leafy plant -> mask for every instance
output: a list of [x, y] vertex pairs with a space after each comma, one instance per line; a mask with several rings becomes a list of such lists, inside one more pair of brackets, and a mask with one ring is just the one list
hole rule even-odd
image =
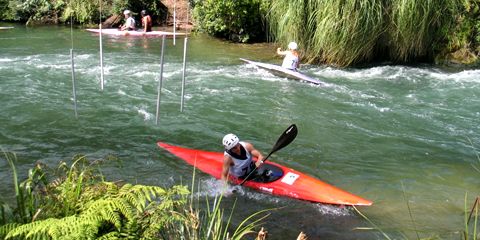
[[233, 210], [226, 221], [221, 202], [222, 197], [215, 197], [213, 205], [211, 209], [207, 197], [207, 211], [193, 208], [193, 194], [189, 195], [190, 191], [184, 186], [179, 185], [166, 189], [155, 186], [136, 185], [105, 182], [95, 167], [100, 161], [88, 161], [85, 156], [76, 156], [71, 166], [62, 161], [57, 169], [49, 169], [39, 163], [30, 171], [27, 180], [19, 183], [14, 165], [15, 155], [5, 153], [14, 174], [17, 202], [17, 208], [11, 212], [6, 204], [0, 205], [0, 212], [3, 216], [0, 228], [0, 237], [6, 239], [116, 239], [120, 238], [141, 239], [240, 239], [252, 232], [267, 215], [261, 217], [257, 216], [267, 210], [255, 213], [241, 222], [231, 233], [230, 223]]
[[38, 185], [45, 182], [43, 176], [42, 168], [37, 165], [35, 168], [29, 170], [28, 178], [24, 182], [19, 182], [17, 173], [15, 165], [17, 158], [15, 154], [10, 152], [4, 152], [4, 156], [9, 165], [12, 172], [13, 177], [13, 181], [15, 193], [16, 207], [12, 209], [7, 205], [3, 203], [0, 208], [1, 218], [1, 222], [6, 223], [14, 221], [21, 223], [24, 223], [32, 221], [37, 211], [38, 207], [36, 195], [35, 191]]
[[263, 18], [266, 12], [265, 7], [262, 3], [262, 0], [246, 0], [242, 1], [232, 0], [195, 0], [193, 5], [194, 6], [194, 18], [198, 25], [198, 29], [214, 36], [238, 42], [251, 42], [260, 41], [265, 39], [265, 22]]

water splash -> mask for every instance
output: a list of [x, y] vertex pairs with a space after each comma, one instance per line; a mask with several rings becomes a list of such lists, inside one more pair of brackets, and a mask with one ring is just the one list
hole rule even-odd
[[354, 214], [354, 212], [350, 209], [349, 208], [344, 206], [330, 205], [318, 203], [315, 205], [316, 210], [322, 214], [322, 215], [337, 216], [353, 216]]

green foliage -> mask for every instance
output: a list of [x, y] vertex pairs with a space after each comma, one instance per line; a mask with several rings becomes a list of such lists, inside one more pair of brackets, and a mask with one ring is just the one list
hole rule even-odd
[[226, 223], [224, 212], [221, 206], [221, 197], [216, 197], [212, 208], [208, 208], [206, 212], [193, 208], [193, 195], [189, 198], [190, 193], [186, 186], [174, 186], [168, 189], [152, 186], [125, 184], [121, 185], [113, 182], [105, 182], [100, 174], [96, 170], [96, 165], [102, 161], [89, 161], [83, 156], [76, 156], [70, 166], [63, 162], [56, 169], [50, 169], [38, 163], [30, 172], [26, 180], [18, 184], [15, 166], [16, 155], [4, 153], [13, 171], [16, 192], [22, 197], [17, 199], [17, 208], [9, 213], [7, 205], [2, 204], [0, 209], [3, 217], [0, 227], [0, 238], [9, 240], [14, 239], [166, 239], [241, 239], [255, 229], [263, 218], [257, 216], [265, 211], [258, 212], [243, 220], [237, 228], [230, 234], [230, 222], [233, 209]]
[[368, 61], [374, 57], [376, 45], [385, 30], [384, 27], [384, 21], [385, 9], [382, 1], [377, 0], [347, 1], [334, 0], [304, 1], [297, 0], [293, 1], [281, 0], [272, 2], [271, 12], [269, 16], [269, 20], [278, 24], [271, 24], [271, 30], [272, 34], [280, 43], [285, 44], [291, 41], [296, 41], [302, 49], [305, 55], [304, 58], [307, 62], [325, 62], [340, 65], [348, 65], [359, 62]]
[[0, 0], [0, 19], [2, 19], [9, 20], [7, 19], [14, 20], [10, 17], [9, 16], [9, 8], [8, 6], [9, 0]]
[[166, 15], [167, 11], [164, 6], [160, 1], [142, 0], [110, 0], [106, 1], [90, 0], [0, 0], [0, 20], [6, 20], [26, 22], [32, 21], [49, 22], [69, 22], [72, 20], [76, 23], [84, 24], [99, 23], [100, 14], [102, 14], [102, 20], [114, 14], [121, 14], [125, 9], [129, 9], [137, 14], [144, 9], [149, 11], [153, 17], [161, 18]]
[[265, 40], [265, 28], [266, 28], [263, 17], [266, 12], [266, 8], [262, 4], [262, 0], [245, 0], [241, 1], [235, 0], [195, 0], [193, 5], [195, 6], [193, 14], [197, 24], [198, 29], [214, 36], [237, 42], [253, 42]]
[[[401, 62], [407, 62], [419, 59], [431, 59], [441, 48], [443, 40], [448, 36], [455, 24], [454, 20], [460, 13], [461, 0], [427, 0], [423, 1], [415, 0], [395, 0], [391, 1], [369, 0], [279, 0], [273, 1], [268, 17], [271, 33], [275, 40], [283, 44], [293, 41], [298, 42], [307, 62], [323, 62], [343, 66], [385, 59]], [[467, 18], [479, 23], [478, 16], [471, 16]], [[469, 2], [470, 6], [476, 0], [463, 0], [464, 3]], [[468, 25], [467, 29], [476, 29]], [[468, 35], [467, 39], [472, 39], [472, 35]]]
[[3, 203], [0, 207], [1, 218], [0, 222], [5, 223], [15, 221], [21, 223], [31, 222], [37, 211], [37, 200], [35, 190], [37, 190], [37, 185], [45, 182], [42, 170], [40, 166], [36, 165], [34, 169], [30, 169], [28, 174], [28, 178], [23, 182], [19, 182], [15, 165], [17, 158], [15, 154], [10, 152], [4, 152], [4, 156], [10, 167], [12, 172], [13, 177], [13, 181], [15, 192], [16, 207], [12, 209], [7, 205]]
[[448, 0], [439, 2], [438, 0], [427, 0], [423, 1], [413, 0], [394, 0], [392, 6], [390, 24], [388, 27], [392, 50], [390, 53], [391, 58], [396, 61], [406, 62], [413, 59], [424, 56], [432, 58], [434, 52], [433, 51], [432, 45], [437, 43], [442, 37], [442, 28], [450, 29], [453, 23], [454, 15], [459, 2], [456, 0]]
[[[175, 205], [182, 202], [174, 199], [170, 198], [171, 194], [177, 193], [188, 194], [187, 188], [178, 186], [171, 191], [165, 190], [161, 187], [124, 184], [122, 187], [113, 188], [113, 183], [107, 182], [98, 184], [109, 186], [105, 188], [95, 188], [95, 192], [100, 189], [109, 190], [104, 192], [100, 198], [94, 201], [83, 202], [81, 198], [77, 204], [79, 208], [78, 213], [61, 218], [49, 218], [13, 227], [7, 228], [8, 232], [5, 239], [26, 238], [49, 239], [95, 239], [98, 237], [109, 238], [115, 236], [128, 236], [136, 238], [139, 232], [144, 232], [143, 228], [148, 228], [148, 225], [140, 226], [137, 222], [139, 218], [143, 217], [146, 207], [164, 209], [163, 205]], [[89, 186], [83, 185], [87, 192], [93, 191]]]
[[99, 15], [99, 1], [95, 0], [69, 0], [67, 3], [62, 15], [62, 21], [69, 22], [71, 18], [76, 22], [83, 23], [91, 23], [97, 21], [98, 23]]
[[[464, 215], [464, 219], [465, 229], [463, 232], [463, 239], [467, 240], [471, 239], [476, 240], [477, 238], [478, 215], [479, 207], [479, 203], [480, 197], [477, 197], [470, 211], [469, 210], [467, 206], [467, 198], [468, 194], [465, 194], [465, 198], [464, 203], [465, 203], [464, 208], [465, 210]], [[471, 218], [473, 213], [474, 213], [473, 229], [469, 228], [471, 224], [470, 223]]]
[[143, 10], [147, 10], [151, 17], [153, 21], [160, 23], [165, 20], [168, 13], [168, 9], [163, 5], [161, 1], [143, 0], [115, 0], [111, 11], [122, 12], [126, 9], [129, 9], [140, 18], [140, 12]]
[[456, 6], [456, 14], [452, 17], [455, 22], [452, 27], [448, 29], [443, 29], [446, 36], [448, 50], [453, 51], [457, 50], [464, 47], [469, 47], [471, 44], [471, 47], [480, 47], [480, 2], [473, 0], [465, 0]]
[[57, 22], [59, 15], [66, 3], [62, 0], [58, 0], [54, 1], [50, 0], [27, 0], [23, 1], [17, 0], [4, 1], [8, 2], [4, 16], [6, 20], [25, 21], [33, 21], [44, 20], [47, 22]]
[[[177, 202], [167, 209], [159, 206], [148, 214], [152, 217], [145, 218], [141, 224], [150, 226], [142, 235], [142, 239], [186, 239], [197, 240], [202, 239], [221, 240], [225, 239], [238, 240], [243, 239], [249, 234], [254, 233], [254, 229], [259, 226], [260, 222], [265, 219], [268, 215], [258, 216], [271, 210], [265, 210], [254, 213], [245, 219], [233, 230], [233, 234], [230, 232], [231, 228], [231, 222], [232, 216], [235, 206], [231, 207], [231, 212], [226, 221], [224, 207], [222, 207], [222, 196], [216, 196], [212, 205], [205, 210], [194, 209], [192, 200], [188, 201], [185, 198], [183, 202]], [[206, 205], [209, 206], [211, 205], [206, 197]]]

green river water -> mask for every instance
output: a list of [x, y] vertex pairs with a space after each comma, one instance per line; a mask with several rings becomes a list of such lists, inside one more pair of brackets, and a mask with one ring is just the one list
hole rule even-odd
[[[240, 61], [240, 57], [258, 61], [280, 64], [282, 59], [274, 55], [276, 47], [270, 44], [243, 45], [224, 42], [201, 35], [192, 35], [188, 39], [184, 112], [180, 111], [184, 38], [177, 38], [175, 47], [171, 38], [166, 40], [163, 90], [161, 97], [159, 124], [155, 124], [157, 90], [160, 68], [161, 38], [144, 38], [104, 37], [104, 58], [105, 88], [100, 91], [99, 35], [73, 28], [73, 42], [77, 83], [78, 119], [74, 116], [70, 56], [72, 37], [69, 27], [27, 27], [0, 22], [0, 26], [15, 26], [14, 30], [0, 30], [0, 148], [15, 152], [19, 159], [17, 166], [22, 178], [38, 159], [53, 167], [61, 160], [71, 160], [75, 154], [86, 154], [91, 160], [114, 155], [119, 160], [103, 166], [102, 171], [108, 180], [123, 180], [133, 183], [163, 186], [192, 182], [192, 167], [156, 147], [156, 141], [162, 141], [187, 147], [222, 152], [221, 140], [224, 134], [234, 132], [242, 139], [251, 142], [260, 150], [267, 154], [280, 134], [292, 123], [298, 124], [299, 133], [295, 141], [272, 156], [272, 160], [323, 180], [374, 202], [372, 206], [358, 208], [391, 237], [397, 239], [438, 236], [444, 239], [459, 239], [464, 226], [465, 194], [469, 209], [479, 192], [480, 160], [477, 155], [480, 144], [480, 70], [448, 70], [426, 65], [416, 66], [396, 66], [386, 65], [363, 68], [338, 69], [333, 67], [303, 65], [301, 71], [328, 84], [326, 88], [277, 77]], [[300, 231], [306, 232], [310, 239], [385, 239], [352, 209], [312, 203], [273, 196], [242, 188], [239, 193], [224, 200], [228, 209], [237, 199], [234, 223], [258, 210], [278, 207], [263, 224], [271, 234], [270, 239], [295, 239]], [[7, 162], [2, 160], [0, 164], [0, 195], [12, 197], [12, 177]], [[199, 172], [196, 182], [200, 184], [199, 195], [214, 198], [218, 181]]]

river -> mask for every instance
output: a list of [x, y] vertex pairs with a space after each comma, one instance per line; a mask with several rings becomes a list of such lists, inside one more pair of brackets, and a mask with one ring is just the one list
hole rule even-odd
[[[298, 126], [299, 133], [295, 141], [272, 156], [272, 160], [323, 180], [374, 202], [372, 206], [358, 209], [393, 239], [439, 236], [444, 239], [459, 239], [464, 226], [465, 195], [469, 209], [479, 193], [480, 159], [480, 70], [444, 69], [429, 65], [404, 66], [384, 65], [370, 67], [340, 69], [328, 66], [303, 65], [300, 71], [329, 84], [323, 87], [281, 78], [241, 62], [239, 58], [280, 64], [282, 59], [274, 55], [276, 47], [270, 44], [233, 44], [195, 33], [188, 38], [184, 109], [180, 112], [184, 38], [166, 40], [164, 74], [158, 126], [155, 122], [157, 91], [160, 68], [161, 39], [105, 36], [103, 40], [105, 84], [100, 90], [99, 36], [76, 28], [52, 26], [29, 28], [13, 24], [14, 29], [0, 31], [0, 148], [17, 153], [18, 172], [23, 178], [37, 160], [54, 167], [62, 160], [69, 161], [77, 154], [84, 154], [91, 160], [102, 158], [114, 159], [103, 166], [102, 171], [107, 180], [124, 180], [128, 182], [162, 186], [192, 182], [192, 167], [157, 147], [155, 142], [162, 141], [187, 147], [222, 152], [221, 140], [224, 134], [234, 132], [242, 139], [252, 142], [259, 150], [268, 153], [280, 134], [293, 122]], [[235, 222], [259, 210], [277, 207], [263, 224], [271, 234], [271, 239], [295, 239], [300, 231], [306, 232], [310, 239], [384, 239], [383, 235], [352, 209], [298, 201], [244, 189], [224, 202], [228, 208], [236, 201]], [[12, 177], [7, 162], [2, 160], [0, 164], [0, 195], [12, 196]], [[216, 181], [205, 174], [196, 173], [200, 186], [199, 195], [214, 198]], [[78, 118], [74, 114], [72, 90], [70, 50], [74, 46]], [[0, 26], [13, 26], [1, 22]]]

